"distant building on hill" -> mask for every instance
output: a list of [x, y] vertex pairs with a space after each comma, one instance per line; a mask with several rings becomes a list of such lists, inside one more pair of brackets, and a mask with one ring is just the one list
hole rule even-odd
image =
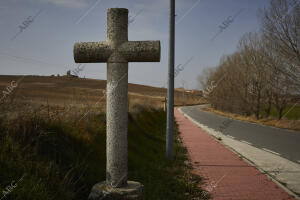
[[72, 75], [70, 70], [68, 70], [65, 76], [65, 77], [72, 78], [78, 78], [78, 76], [76, 75]]

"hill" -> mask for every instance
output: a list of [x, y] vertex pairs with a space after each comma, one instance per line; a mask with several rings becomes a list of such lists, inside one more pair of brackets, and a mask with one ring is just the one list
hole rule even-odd
[[[100, 80], [84, 78], [67, 77], [63, 76], [62, 77], [48, 76], [22, 76], [0, 75], [0, 93], [8, 93], [9, 101], [25, 102], [29, 103], [54, 105], [61, 106], [70, 105], [74, 106], [91, 105], [98, 103], [105, 103], [105, 96], [106, 80]], [[153, 107], [163, 107], [163, 102], [162, 102], [167, 95], [167, 89], [149, 86], [128, 83], [129, 99], [129, 105], [138, 104], [147, 105]], [[197, 104], [201, 103], [201, 92], [197, 91], [193, 92], [181, 90], [175, 90], [175, 105], [190, 104]], [[14, 86], [10, 93], [6, 88], [13, 84]]]

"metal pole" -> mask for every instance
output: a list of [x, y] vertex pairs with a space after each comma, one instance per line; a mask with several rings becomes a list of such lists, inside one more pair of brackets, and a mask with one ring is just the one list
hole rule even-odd
[[170, 8], [169, 35], [169, 58], [168, 79], [168, 99], [167, 104], [168, 102], [167, 113], [167, 124], [166, 143], [166, 157], [171, 160], [173, 159], [173, 132], [174, 126], [173, 128], [174, 122], [174, 64], [175, 44], [175, 0], [170, 0]]

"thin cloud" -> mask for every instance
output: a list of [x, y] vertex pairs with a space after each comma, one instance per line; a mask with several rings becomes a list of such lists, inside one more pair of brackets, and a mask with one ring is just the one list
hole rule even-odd
[[88, 1], [84, 0], [31, 0], [34, 1], [38, 1], [47, 3], [52, 4], [59, 7], [72, 8], [78, 9], [82, 8], [86, 8], [88, 5]]

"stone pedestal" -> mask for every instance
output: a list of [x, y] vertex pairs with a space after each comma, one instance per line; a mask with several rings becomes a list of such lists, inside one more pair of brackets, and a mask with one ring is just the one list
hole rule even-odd
[[132, 181], [128, 181], [126, 186], [124, 186], [120, 188], [115, 188], [111, 186], [105, 181], [104, 181], [94, 185], [88, 198], [88, 200], [140, 200], [142, 199], [143, 189], [144, 186], [140, 183]]

